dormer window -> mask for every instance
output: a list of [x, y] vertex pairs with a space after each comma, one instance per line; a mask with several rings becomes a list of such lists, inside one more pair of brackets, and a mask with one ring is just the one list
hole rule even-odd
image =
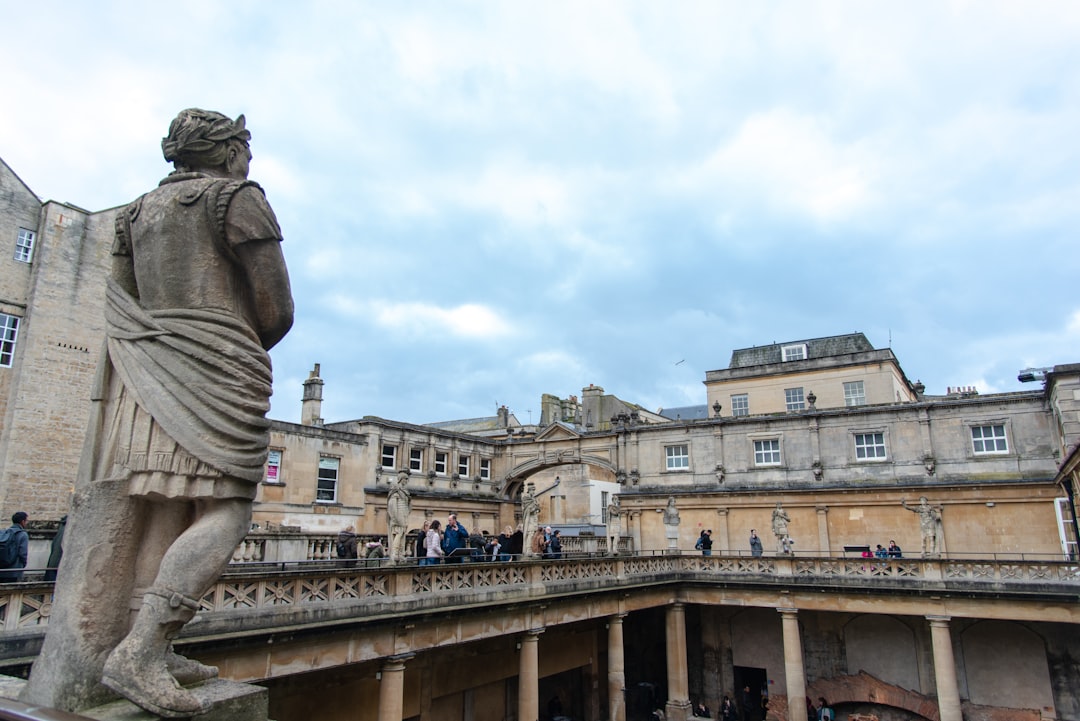
[[807, 344], [792, 344], [788, 345], [782, 346], [782, 358], [783, 362], [802, 360], [807, 358]]

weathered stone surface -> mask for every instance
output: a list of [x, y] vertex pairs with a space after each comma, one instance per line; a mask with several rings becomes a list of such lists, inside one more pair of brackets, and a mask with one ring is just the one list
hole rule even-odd
[[113, 690], [161, 717], [184, 718], [208, 711], [208, 701], [177, 683], [213, 677], [218, 670], [175, 656], [171, 642], [198, 609], [203, 594], [222, 573], [248, 529], [256, 486], [263, 477], [269, 439], [270, 349], [291, 328], [293, 305], [280, 245], [281, 231], [260, 187], [247, 180], [250, 153], [244, 119], [193, 109], [179, 113], [161, 147], [176, 171], [117, 215], [112, 270], [106, 289], [106, 349], [99, 364], [88, 425], [49, 631], [22, 697], [37, 703], [75, 712], [96, 705]]
[[[191, 692], [210, 710], [193, 717], [196, 721], [268, 721], [268, 691], [264, 687], [216, 679], [191, 687]], [[82, 716], [100, 721], [152, 721], [161, 717], [148, 712], [126, 700], [115, 700], [80, 711]], [[27, 683], [24, 679], [0, 675], [0, 698], [17, 699]]]
[[[248, 684], [244, 684], [218, 679], [194, 686], [189, 689], [209, 710], [192, 717], [196, 721], [266, 721], [268, 716], [268, 691], [264, 688]], [[98, 707], [81, 711], [84, 716], [100, 721], [149, 721], [160, 718], [125, 700], [119, 700]]]

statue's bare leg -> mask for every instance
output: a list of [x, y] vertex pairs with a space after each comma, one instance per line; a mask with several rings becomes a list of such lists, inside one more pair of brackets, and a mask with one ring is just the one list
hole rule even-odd
[[[175, 503], [142, 501], [140, 515], [145, 528], [153, 529], [151, 533], [140, 532], [141, 544], [137, 555], [135, 585], [135, 605], [132, 606], [132, 623], [137, 615], [145, 591], [153, 586], [161, 567], [163, 558], [171, 545], [192, 523], [195, 517], [196, 508], [194, 503], [185, 503], [186, 509]], [[219, 669], [176, 654], [170, 646], [166, 659], [168, 669], [182, 686], [217, 677]]]
[[201, 595], [220, 576], [249, 527], [251, 514], [251, 503], [243, 498], [197, 501], [197, 519], [168, 547], [152, 587], [146, 590], [141, 608], [131, 631], [109, 656], [104, 668], [103, 683], [143, 708], [166, 718], [184, 718], [207, 710], [195, 695], [181, 687], [169, 672], [168, 661], [178, 659], [171, 651], [171, 641], [197, 612]]

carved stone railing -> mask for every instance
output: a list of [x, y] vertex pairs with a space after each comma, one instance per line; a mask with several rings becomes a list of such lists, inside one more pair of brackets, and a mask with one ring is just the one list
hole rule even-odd
[[[907, 588], [932, 589], [936, 592], [974, 594], [1038, 593], [1074, 600], [1080, 592], [1080, 563], [1063, 561], [866, 559], [676, 555], [588, 557], [554, 561], [510, 562], [470, 562], [432, 566], [392, 566], [386, 563], [348, 565], [344, 562], [282, 563], [234, 567], [200, 600], [203, 613], [222, 618], [238, 611], [320, 612], [344, 601], [355, 614], [355, 604], [374, 604], [399, 614], [446, 606], [522, 602], [537, 594], [571, 594], [653, 583], [725, 583], [830, 587], [886, 595]], [[0, 584], [0, 645], [6, 632], [45, 627], [52, 609], [52, 583], [32, 582]]]
[[[337, 534], [329, 534], [266, 532], [256, 532], [248, 535], [243, 539], [234, 552], [231, 563], [235, 565], [257, 563], [286, 563], [302, 561], [326, 561], [336, 559], [336, 548]], [[367, 541], [380, 540], [385, 543], [385, 538], [377, 536], [358, 536], [358, 542], [361, 549]]]
[[[275, 563], [305, 561], [323, 561], [337, 559], [336, 548], [337, 534], [320, 534], [299, 532], [285, 533], [277, 531], [251, 533], [243, 539], [235, 551], [231, 561], [234, 565], [254, 563]], [[566, 536], [562, 541], [564, 556], [604, 554], [607, 549], [607, 538], [600, 536]], [[358, 544], [362, 556], [365, 543], [379, 540], [386, 546], [386, 536], [370, 535], [359, 535]], [[620, 553], [632, 552], [633, 538], [625, 537], [620, 540]]]

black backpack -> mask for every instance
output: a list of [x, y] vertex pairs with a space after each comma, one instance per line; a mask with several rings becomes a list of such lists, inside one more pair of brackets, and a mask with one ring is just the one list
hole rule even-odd
[[0, 568], [6, 569], [18, 567], [21, 535], [26, 533], [25, 530], [12, 526], [0, 532]]

